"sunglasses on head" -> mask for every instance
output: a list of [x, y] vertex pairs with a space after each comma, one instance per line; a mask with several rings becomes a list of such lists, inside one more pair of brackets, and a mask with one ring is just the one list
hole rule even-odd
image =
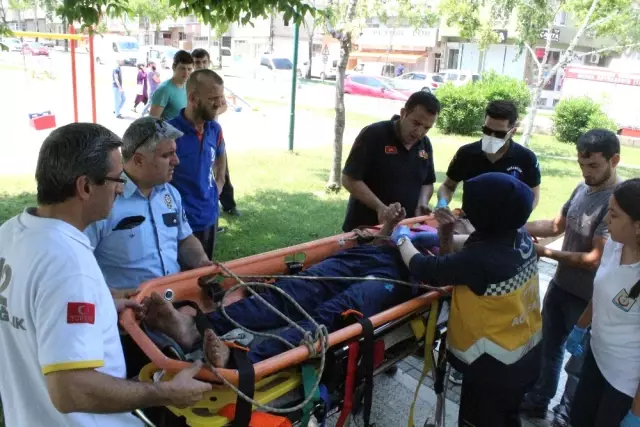
[[492, 129], [486, 126], [482, 126], [482, 133], [489, 136], [494, 136], [497, 138], [504, 139], [506, 136], [510, 131], [511, 130], [505, 131], [501, 131]]
[[143, 139], [135, 146], [134, 153], [141, 147], [155, 136], [165, 137], [168, 130], [163, 120], [159, 119], [155, 119], [154, 123], [155, 127], [155, 132], [148, 137]]

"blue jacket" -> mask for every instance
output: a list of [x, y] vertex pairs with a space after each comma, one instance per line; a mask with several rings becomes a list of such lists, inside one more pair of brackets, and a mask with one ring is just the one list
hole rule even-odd
[[184, 118], [184, 108], [179, 115], [169, 121], [169, 123], [185, 134], [176, 141], [177, 153], [180, 163], [175, 169], [171, 183], [180, 192], [189, 224], [194, 232], [203, 231], [216, 224], [219, 211], [218, 204], [219, 196], [213, 173], [213, 166], [216, 158], [224, 153], [224, 141], [220, 125], [214, 121], [206, 121], [201, 141], [192, 124]]

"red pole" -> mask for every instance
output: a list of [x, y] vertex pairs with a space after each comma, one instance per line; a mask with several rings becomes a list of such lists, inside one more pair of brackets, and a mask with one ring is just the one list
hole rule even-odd
[[95, 74], [94, 44], [93, 29], [90, 29], [89, 40], [90, 66], [91, 95], [92, 109], [92, 117], [93, 123], [97, 123], [96, 102]]
[[[70, 40], [71, 44], [71, 49], [72, 83], [73, 94], [74, 116], [74, 122], [78, 122], [78, 110], [77, 87], [76, 65], [75, 46], [75, 40]], [[71, 23], [69, 26], [69, 34], [75, 34], [75, 29]]]

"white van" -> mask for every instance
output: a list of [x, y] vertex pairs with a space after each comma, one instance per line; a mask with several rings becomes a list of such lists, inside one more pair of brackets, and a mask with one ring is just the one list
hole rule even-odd
[[465, 70], [449, 69], [451, 70], [443, 70], [438, 73], [442, 78], [446, 82], [452, 82], [456, 86], [460, 86], [466, 84], [470, 82], [475, 82], [480, 80], [481, 78], [480, 74], [471, 71]]
[[[337, 75], [338, 59], [334, 59], [328, 58], [328, 62], [324, 64], [322, 56], [316, 56], [312, 58], [311, 69], [311, 77], [319, 78], [324, 81], [324, 80], [329, 79], [335, 80]], [[302, 62], [302, 69], [304, 75], [309, 68], [308, 58]]]
[[137, 66], [140, 47], [138, 40], [134, 37], [111, 34], [100, 35], [96, 34], [94, 38], [94, 54], [96, 62], [100, 64], [106, 64], [111, 65], [117, 60], [120, 65], [128, 65]]

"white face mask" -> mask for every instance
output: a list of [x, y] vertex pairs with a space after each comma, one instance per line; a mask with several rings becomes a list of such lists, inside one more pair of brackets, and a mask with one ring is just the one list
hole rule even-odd
[[506, 140], [491, 136], [487, 135], [483, 135], [482, 140], [482, 150], [487, 153], [494, 154], [502, 148], [505, 144]]

